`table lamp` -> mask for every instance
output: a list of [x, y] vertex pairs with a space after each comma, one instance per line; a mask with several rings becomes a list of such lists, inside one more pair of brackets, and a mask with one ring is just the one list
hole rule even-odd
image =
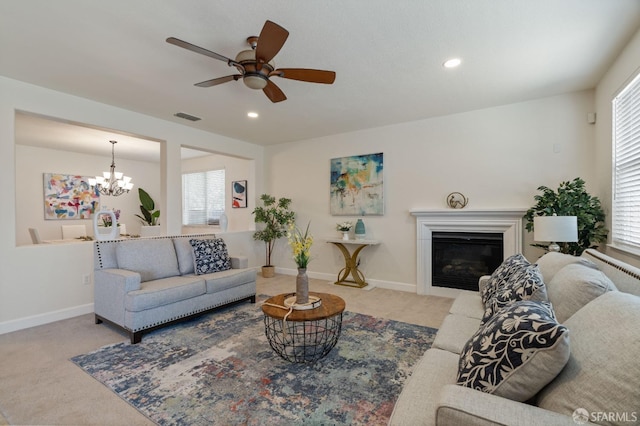
[[549, 242], [548, 251], [560, 252], [560, 248], [557, 242], [578, 242], [578, 237], [577, 216], [557, 216], [540, 216], [534, 217], [534, 241], [540, 241]]

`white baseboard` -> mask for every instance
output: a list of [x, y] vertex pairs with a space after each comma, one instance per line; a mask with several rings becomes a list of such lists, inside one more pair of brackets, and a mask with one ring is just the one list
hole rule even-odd
[[[369, 286], [361, 288], [364, 290], [371, 290], [375, 288], [383, 288], [393, 290], [415, 293], [417, 292], [417, 288], [416, 284], [387, 281], [371, 279], [367, 279]], [[307, 274], [310, 278], [325, 280], [334, 283], [337, 278], [336, 274], [313, 272], [308, 271]], [[285, 275], [297, 275], [297, 270], [293, 269], [283, 268], [276, 267], [276, 272]]]
[[89, 303], [91, 304], [82, 305], [64, 309], [17, 319], [0, 323], [0, 334], [4, 334], [54, 322], [94, 312], [94, 303]]

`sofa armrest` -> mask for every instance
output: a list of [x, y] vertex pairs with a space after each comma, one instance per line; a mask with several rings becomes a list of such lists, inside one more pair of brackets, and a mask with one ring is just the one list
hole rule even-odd
[[244, 269], [248, 268], [248, 258], [243, 256], [232, 256], [230, 257], [231, 261], [231, 265], [232, 269]]
[[436, 425], [445, 425], [512, 425], [545, 426], [552, 425], [576, 425], [571, 417], [521, 402], [514, 401], [504, 398], [457, 385], [444, 385], [436, 411]]
[[94, 294], [94, 308], [95, 314], [125, 328], [125, 297], [128, 292], [141, 289], [141, 279], [140, 274], [132, 271], [117, 269], [101, 269], [94, 271], [94, 281], [95, 285]]
[[132, 291], [139, 290], [141, 287], [141, 277], [139, 273], [122, 269], [103, 269], [94, 271], [94, 279], [96, 286], [111, 286], [112, 291], [125, 293]]

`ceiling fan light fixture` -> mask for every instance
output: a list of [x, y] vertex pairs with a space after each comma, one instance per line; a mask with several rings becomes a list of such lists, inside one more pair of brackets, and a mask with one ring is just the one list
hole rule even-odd
[[243, 81], [246, 86], [252, 89], [258, 90], [262, 90], [267, 84], [267, 77], [260, 74], [252, 74], [250, 75], [246, 75], [243, 77]]

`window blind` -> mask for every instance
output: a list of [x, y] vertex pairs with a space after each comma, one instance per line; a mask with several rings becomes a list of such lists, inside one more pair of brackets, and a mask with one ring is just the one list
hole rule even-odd
[[225, 169], [191, 173], [186, 173], [182, 175], [182, 192], [183, 196], [182, 211], [182, 221], [183, 225], [215, 225], [219, 223], [219, 219], [225, 208]]
[[613, 135], [614, 139], [613, 190], [612, 242], [616, 245], [630, 248], [635, 251], [640, 250], [640, 73], [613, 99]]

